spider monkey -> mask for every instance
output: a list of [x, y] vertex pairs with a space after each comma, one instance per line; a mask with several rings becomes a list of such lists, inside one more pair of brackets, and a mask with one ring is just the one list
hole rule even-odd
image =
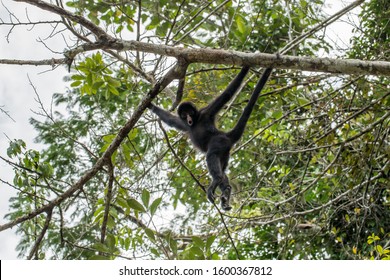
[[214, 203], [215, 199], [215, 191], [218, 185], [222, 193], [220, 197], [222, 210], [228, 211], [232, 208], [229, 203], [231, 194], [231, 188], [228, 177], [225, 173], [227, 167], [231, 149], [236, 142], [240, 139], [244, 131], [247, 122], [260, 93], [272, 71], [272, 68], [266, 68], [255, 88], [235, 127], [230, 132], [224, 132], [217, 129], [215, 125], [215, 118], [217, 114], [228, 101], [233, 97], [249, 70], [249, 66], [244, 66], [236, 77], [230, 83], [223, 93], [213, 100], [210, 104], [198, 110], [194, 104], [190, 102], [182, 102], [178, 108], [178, 117], [167, 111], [150, 103], [149, 108], [154, 113], [165, 123], [170, 126], [188, 134], [193, 144], [201, 151], [206, 154], [207, 167], [212, 178], [212, 182], [207, 190], [207, 196], [210, 202]]

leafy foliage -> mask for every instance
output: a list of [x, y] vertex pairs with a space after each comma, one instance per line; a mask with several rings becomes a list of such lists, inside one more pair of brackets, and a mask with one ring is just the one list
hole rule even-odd
[[[243, 138], [231, 156], [229, 173], [234, 189], [234, 211], [222, 214], [206, 200], [202, 187], [209, 183], [204, 157], [194, 150], [183, 135], [158, 125], [152, 114], [145, 113], [112, 157], [110, 163], [73, 195], [54, 208], [53, 217], [35, 258], [70, 259], [113, 259], [118, 257], [156, 259], [389, 259], [390, 233], [390, 170], [389, 115], [390, 97], [387, 78], [335, 76], [278, 70], [269, 82], [249, 121]], [[12, 211], [6, 217], [12, 221], [41, 207], [65, 192], [92, 166], [109, 147], [119, 130], [141, 102], [145, 94], [172, 63], [168, 58], [128, 51], [120, 57], [100, 50], [76, 61], [70, 77], [70, 90], [53, 95], [54, 103], [60, 109], [42, 121], [32, 118], [31, 123], [39, 133], [38, 141], [47, 145], [45, 151], [33, 151], [21, 140], [12, 141], [7, 151], [15, 171], [13, 186], [18, 190], [18, 196], [11, 199]], [[119, 37], [135, 35], [137, 40], [175, 46], [221, 48], [245, 51], [263, 51], [272, 53], [282, 48], [293, 38], [322, 21], [321, 1], [289, 1], [289, 6], [279, 1], [152, 1], [68, 1], [67, 6]], [[354, 37], [349, 55], [353, 57], [389, 59], [384, 46], [388, 41], [388, 1], [372, 0], [364, 4], [360, 18], [362, 35]], [[191, 64], [187, 72], [184, 98], [203, 106], [224, 89], [237, 70]], [[218, 124], [225, 131], [234, 126], [260, 74], [254, 69], [252, 78], [221, 115]], [[45, 214], [23, 222], [17, 229], [22, 237], [18, 249], [23, 258], [44, 228]], [[330, 51], [331, 44], [320, 33], [309, 38], [292, 52], [298, 55], [311, 56]], [[174, 85], [158, 95], [158, 102], [167, 108], [171, 105], [176, 89]]]

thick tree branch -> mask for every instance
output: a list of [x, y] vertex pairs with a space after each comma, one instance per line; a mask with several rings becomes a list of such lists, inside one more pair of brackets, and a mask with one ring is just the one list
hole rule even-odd
[[60, 59], [51, 59], [36, 61], [24, 61], [18, 60], [0, 59], [0, 64], [14, 64], [43, 65], [66, 64], [78, 54], [94, 50], [98, 50], [139, 51], [183, 59], [190, 63], [224, 64], [231, 65], [243, 65], [267, 67], [305, 71], [322, 72], [337, 74], [375, 75], [380, 76], [390, 76], [390, 62], [382, 61], [366, 61], [354, 59], [341, 59], [321, 58], [303, 57], [262, 53], [248, 53], [236, 51], [232, 51], [211, 49], [191, 49], [146, 43], [134, 41], [125, 41], [113, 39], [114, 41], [109, 42], [87, 43], [79, 46], [69, 51], [65, 54], [66, 58]]
[[[259, 53], [254, 54], [235, 51], [208, 49], [193, 49], [141, 42], [133, 40], [122, 40], [114, 38], [108, 34], [101, 28], [83, 17], [72, 13], [58, 6], [54, 5], [38, 0], [14, 0], [18, 2], [25, 2], [63, 17], [75, 22], [91, 31], [97, 37], [97, 41], [92, 43], [88, 42], [68, 51], [64, 53], [65, 58], [60, 58], [35, 61], [28, 61], [0, 59], [0, 63], [5, 64], [19, 64], [40, 65], [69, 64], [77, 55], [88, 51], [97, 50], [133, 51], [150, 53], [159, 55], [185, 59], [189, 63], [199, 63], [256, 66], [306, 71], [323, 72], [337, 74], [354, 74], [390, 76], [390, 62], [382, 61], [369, 61], [346, 59], [316, 58], [291, 56], [286, 55], [278, 56], [273, 54]], [[364, 2], [360, 0], [353, 3], [328, 20], [331, 21], [347, 11]], [[317, 30], [320, 26], [312, 31]]]
[[66, 64], [67, 60], [66, 58], [54, 59], [53, 57], [53, 59], [33, 60], [27, 60], [7, 59], [0, 59], [0, 64], [13, 65], [25, 65], [40, 66], [49, 65], [53, 66], [53, 67], [57, 65]]

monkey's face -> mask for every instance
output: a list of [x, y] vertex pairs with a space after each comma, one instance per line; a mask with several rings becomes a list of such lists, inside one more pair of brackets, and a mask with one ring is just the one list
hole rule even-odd
[[178, 111], [180, 119], [189, 126], [192, 127], [196, 122], [198, 114], [198, 112], [196, 108], [192, 103], [188, 102], [184, 102], [179, 106]]
[[185, 122], [186, 122], [187, 125], [191, 127], [192, 125], [193, 127], [194, 121], [194, 116], [195, 116], [194, 112], [182, 112], [182, 115], [181, 113], [180, 118]]

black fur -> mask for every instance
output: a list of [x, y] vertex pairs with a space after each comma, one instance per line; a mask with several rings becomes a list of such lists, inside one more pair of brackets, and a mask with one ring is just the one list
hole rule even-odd
[[207, 106], [198, 110], [192, 102], [184, 102], [179, 105], [178, 112], [178, 117], [152, 104], [148, 107], [164, 122], [168, 125], [182, 131], [186, 132], [195, 146], [206, 154], [206, 159], [209, 172], [212, 178], [212, 182], [207, 191], [207, 197], [213, 204], [215, 199], [215, 190], [219, 186], [221, 190], [221, 206], [223, 210], [231, 210], [229, 202], [231, 193], [231, 188], [228, 178], [225, 173], [228, 163], [230, 151], [232, 147], [241, 137], [244, 131], [247, 122], [260, 93], [272, 71], [272, 68], [267, 68], [260, 79], [255, 88], [248, 103], [244, 109], [242, 114], [235, 127], [230, 131], [226, 133], [217, 129], [215, 125], [215, 119], [216, 115], [222, 108], [233, 96], [241, 84], [250, 68], [245, 66], [226, 88], [225, 91]]

